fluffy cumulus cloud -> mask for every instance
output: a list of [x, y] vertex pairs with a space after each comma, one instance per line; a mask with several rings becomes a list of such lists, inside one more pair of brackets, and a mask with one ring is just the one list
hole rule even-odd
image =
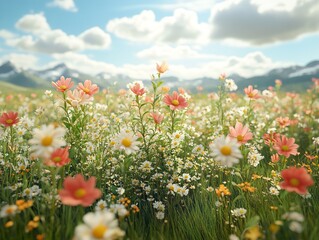
[[293, 0], [289, 1], [285, 0], [270, 1], [254, 0], [228, 0], [216, 4], [212, 9], [209, 21], [212, 29], [211, 36], [211, 40], [234, 40], [255, 45], [260, 45], [295, 39], [304, 35], [319, 31], [319, 1], [315, 0]]
[[36, 68], [38, 63], [38, 59], [37, 57], [33, 55], [25, 54], [12, 53], [10, 54], [5, 55], [1, 57], [0, 58], [0, 65], [5, 62], [9, 61], [13, 63], [17, 68], [24, 69], [34, 69]]
[[74, 2], [74, 0], [53, 0], [53, 2], [51, 2], [47, 5], [54, 7], [58, 7], [65, 10], [70, 11], [76, 12], [77, 10], [77, 8]]
[[155, 45], [155, 46], [142, 50], [137, 53], [137, 57], [145, 59], [155, 60], [160, 59], [170, 60], [200, 59], [220, 59], [224, 58], [223, 56], [219, 56], [210, 54], [202, 54], [197, 51], [189, 46], [185, 45], [175, 46], [177, 47], [172, 47], [168, 45]]
[[40, 34], [40, 33], [49, 31], [51, 29], [45, 17], [42, 13], [38, 13], [40, 14], [28, 14], [19, 19], [16, 24], [16, 28], [25, 32], [36, 34]]
[[107, 48], [111, 43], [111, 39], [109, 35], [100, 28], [98, 27], [94, 27], [85, 31], [80, 35], [80, 39], [82, 39], [84, 43], [93, 48]]
[[11, 32], [4, 29], [0, 29], [0, 38], [6, 39], [10, 39], [15, 37], [15, 34], [11, 33]]
[[209, 25], [206, 23], [200, 23], [196, 12], [190, 10], [180, 9], [176, 9], [173, 15], [171, 16], [164, 17], [157, 22], [155, 14], [152, 10], [144, 10], [139, 14], [131, 17], [117, 18], [109, 21], [107, 25], [107, 30], [115, 34], [116, 36], [133, 41], [147, 42], [152, 43], [181, 43], [181, 44], [190, 42], [195, 43], [204, 43], [208, 40]]
[[109, 35], [99, 27], [93, 27], [85, 31], [77, 36], [65, 33], [65, 32], [59, 29], [51, 29], [44, 15], [42, 14], [28, 14], [19, 19], [16, 24], [16, 28], [25, 32], [30, 33], [30, 35], [14, 36], [8, 37], [9, 31], [4, 31], [0, 32], [0, 37], [6, 38], [6, 44], [10, 46], [19, 48], [20, 49], [34, 52], [47, 53], [47, 54], [58, 53], [72, 52], [90, 49], [105, 49], [109, 47], [111, 43], [111, 39]]

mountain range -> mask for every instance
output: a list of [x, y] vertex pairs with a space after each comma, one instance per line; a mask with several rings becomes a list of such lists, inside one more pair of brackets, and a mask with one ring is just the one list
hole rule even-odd
[[[60, 76], [71, 77], [76, 84], [85, 80], [88, 79], [97, 84], [102, 88], [111, 88], [115, 90], [123, 88], [126, 88], [127, 84], [136, 80], [122, 74], [110, 76], [104, 72], [94, 76], [86, 74], [74, 69], [70, 69], [66, 64], [62, 63], [50, 68], [43, 70], [25, 70], [17, 68], [12, 62], [5, 62], [0, 67], [0, 83], [12, 84], [17, 86], [29, 88], [50, 89], [51, 87], [51, 82], [58, 80]], [[265, 89], [269, 86], [274, 86], [274, 81], [279, 78], [283, 84], [283, 89], [287, 91], [295, 91], [299, 92], [304, 91], [312, 85], [312, 78], [319, 78], [319, 60], [309, 62], [306, 66], [294, 66], [283, 68], [277, 68], [268, 72], [263, 75], [246, 78], [236, 74], [231, 75], [228, 77], [234, 80], [238, 87], [238, 91], [251, 84], [261, 90]], [[218, 79], [208, 78], [201, 78], [182, 81], [175, 77], [163, 77], [166, 86], [168, 86], [172, 89], [177, 89], [178, 87], [182, 87], [195, 93], [200, 85], [204, 92], [210, 92], [216, 90], [219, 83]], [[145, 80], [143, 81], [146, 86], [150, 86], [150, 80]]]

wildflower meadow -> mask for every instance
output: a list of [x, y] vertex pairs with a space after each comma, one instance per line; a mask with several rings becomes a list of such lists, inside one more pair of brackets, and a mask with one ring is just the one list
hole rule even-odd
[[319, 192], [318, 183], [319, 161], [318, 156], [319, 134], [319, 79], [313, 79], [313, 86], [304, 93], [281, 92], [282, 81], [274, 79], [274, 85], [265, 90], [260, 90], [254, 86], [247, 86], [243, 91], [237, 89], [236, 79], [232, 80], [224, 74], [220, 74], [218, 91], [209, 94], [199, 93], [190, 94], [186, 89], [171, 90], [161, 78], [169, 67], [165, 63], [158, 64], [147, 86], [138, 81], [130, 83], [127, 88], [116, 92], [111, 89], [101, 89], [91, 79], [78, 84], [66, 75], [52, 82], [52, 89], [10, 93], [1, 88], [0, 103], [0, 240], [41, 239], [94, 240], [100, 239], [201, 240], [256, 240], [260, 239], [319, 240]]

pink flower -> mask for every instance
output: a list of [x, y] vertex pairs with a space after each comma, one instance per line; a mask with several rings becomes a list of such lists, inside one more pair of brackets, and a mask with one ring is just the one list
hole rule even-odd
[[277, 163], [279, 160], [279, 156], [276, 152], [276, 154], [273, 154], [271, 157], [271, 162], [273, 163]]
[[171, 110], [182, 109], [186, 108], [188, 105], [185, 98], [177, 93], [178, 92], [174, 91], [172, 96], [168, 95], [170, 94], [165, 95], [163, 100], [166, 105], [170, 106]]
[[279, 155], [283, 155], [288, 158], [291, 155], [296, 155], [298, 154], [297, 150], [299, 146], [296, 144], [295, 143], [295, 139], [293, 138], [287, 138], [286, 136], [282, 135], [280, 139], [280, 137], [275, 140], [274, 148], [278, 153]]
[[3, 113], [0, 117], [0, 124], [4, 125], [6, 127], [10, 127], [19, 122], [18, 113], [16, 112], [10, 112], [6, 113]]
[[230, 132], [229, 137], [236, 139], [237, 139], [238, 143], [243, 144], [244, 144], [248, 141], [252, 139], [253, 135], [249, 130], [248, 126], [247, 125], [243, 126], [243, 124], [239, 122], [237, 122], [235, 126], [235, 129], [234, 127], [230, 127], [229, 130]]
[[291, 122], [289, 118], [287, 117], [281, 118], [283, 117], [280, 117], [276, 118], [277, 123], [279, 124], [281, 128], [284, 128], [290, 125]]
[[92, 101], [92, 99], [89, 95], [82, 91], [77, 90], [79, 89], [74, 89], [73, 91], [71, 90], [67, 92], [68, 97], [67, 98], [67, 99], [73, 107], [77, 107], [78, 105], [82, 105], [87, 104], [87, 103]]
[[52, 166], [61, 167], [69, 163], [71, 160], [69, 157], [69, 148], [71, 147], [68, 147], [64, 148], [59, 148], [54, 151], [49, 158], [45, 160], [44, 164], [48, 166]]
[[163, 121], [164, 117], [164, 116], [163, 114], [152, 112], [154, 113], [150, 113], [150, 114], [153, 119], [155, 123], [155, 124], [159, 124]]
[[280, 139], [280, 134], [278, 133], [274, 133], [274, 132], [269, 134], [265, 133], [263, 136], [263, 137], [265, 144], [267, 144], [269, 146], [275, 143], [275, 142], [279, 137]]
[[286, 169], [281, 172], [282, 178], [283, 176], [284, 181], [280, 183], [280, 187], [285, 190], [289, 192], [295, 192], [299, 194], [306, 194], [307, 192], [307, 187], [311, 186], [315, 183], [314, 182], [311, 176], [311, 175], [308, 174], [306, 169], [302, 167], [301, 168], [291, 167], [287, 169]]
[[279, 87], [282, 85], [282, 81], [278, 79], [275, 80], [275, 85]]
[[78, 90], [82, 90], [82, 91], [90, 96], [92, 96], [93, 95], [99, 91], [99, 87], [95, 84], [91, 84], [93, 83], [89, 80], [85, 80], [84, 85], [81, 83], [80, 82], [77, 88]]
[[59, 80], [56, 82], [52, 82], [52, 86], [56, 88], [56, 90], [60, 92], [64, 92], [72, 88], [74, 84], [71, 80], [71, 78], [66, 78], [66, 80], [64, 76], [62, 76], [61, 75], [60, 80]]
[[156, 68], [159, 74], [160, 73], [161, 74], [167, 71], [168, 69], [168, 64], [166, 62], [162, 62], [162, 63], [160, 66], [157, 62], [157, 67]]
[[142, 88], [141, 84], [137, 82], [135, 82], [133, 86], [132, 84], [130, 87], [130, 90], [136, 95], [141, 96], [146, 92], [145, 88]]
[[85, 207], [90, 206], [91, 206], [93, 202], [97, 199], [101, 197], [102, 193], [99, 189], [95, 188], [96, 182], [96, 178], [94, 177], [90, 177], [87, 182], [81, 174], [77, 174], [74, 178], [70, 177], [65, 178], [63, 184], [64, 189], [60, 189], [59, 194], [61, 201], [64, 205], [68, 205], [72, 206], [81, 205]]
[[252, 89], [254, 88], [250, 85], [249, 84], [248, 88], [245, 88], [244, 91], [247, 97], [252, 99], [256, 99], [260, 98], [259, 93], [260, 92], [256, 89]]

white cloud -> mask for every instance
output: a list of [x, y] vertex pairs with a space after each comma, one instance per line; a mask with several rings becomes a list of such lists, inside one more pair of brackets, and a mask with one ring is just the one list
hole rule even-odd
[[20, 19], [17, 22], [15, 26], [16, 26], [16, 28], [25, 32], [36, 34], [40, 34], [44, 32], [46, 32], [50, 30], [50, 27], [45, 17], [42, 13], [38, 13], [40, 14], [29, 14], [24, 16]]
[[94, 27], [85, 31], [79, 36], [83, 41], [86, 44], [92, 48], [106, 48], [110, 46], [111, 42], [111, 37], [99, 27]]
[[223, 59], [226, 57], [210, 54], [204, 54], [200, 53], [196, 50], [186, 45], [182, 45], [175, 47], [171, 47], [167, 45], [156, 45], [154, 46], [143, 50], [137, 53], [137, 57], [147, 59], [153, 60], [154, 61], [158, 59], [165, 59], [166, 61], [186, 59]]
[[87, 55], [69, 52], [70, 53], [60, 54], [53, 54], [53, 58], [68, 65], [68, 66], [73, 69], [81, 71], [80, 72], [92, 74], [97, 74], [101, 72], [107, 72], [112, 75], [119, 73], [118, 69], [115, 65], [99, 61], [94, 60], [88, 57]]
[[58, 7], [68, 11], [76, 12], [77, 10], [77, 8], [74, 2], [74, 0], [52, 0], [54, 1], [50, 3], [47, 5], [54, 7]]
[[49, 54], [56, 53], [60, 53], [80, 51], [88, 49], [105, 49], [109, 47], [111, 43], [111, 37], [99, 27], [94, 27], [86, 30], [78, 36], [68, 34], [59, 29], [51, 29], [44, 15], [42, 14], [30, 14], [25, 16], [24, 16], [16, 22], [16, 27], [21, 30], [32, 33], [32, 35], [15, 36], [7, 31], [0, 31], [0, 37], [6, 38], [6, 44], [10, 46], [29, 51]]
[[293, 0], [288, 2], [287, 0], [270, 1], [252, 0], [228, 0], [217, 4], [211, 11], [211, 16], [209, 21], [212, 28], [211, 40], [235, 40], [252, 44], [257, 45], [269, 44], [298, 38], [306, 34], [317, 32], [319, 31], [319, 1], [315, 0]]
[[[210, 61], [204, 61], [191, 66], [186, 66], [184, 61], [182, 64], [171, 64], [168, 62], [169, 66], [169, 70], [164, 76], [175, 76], [183, 80], [187, 80], [206, 77], [217, 78], [222, 73], [227, 73], [228, 75], [236, 73], [244, 77], [249, 77], [263, 74], [275, 68], [286, 67], [296, 64], [289, 62], [282, 62], [274, 61], [260, 52], [252, 52], [242, 57], [232, 56], [229, 57], [225, 56], [217, 56], [217, 58]], [[107, 73], [109, 75], [123, 74], [135, 79], [150, 79], [150, 75], [156, 72], [156, 61], [151, 61], [151, 64], [125, 64], [121, 66], [116, 66], [111, 64], [90, 59], [88, 56], [76, 53], [68, 53], [64, 54], [54, 54], [53, 57], [60, 62], [64, 62], [71, 68], [91, 74], [97, 74], [103, 72]]]
[[8, 61], [12, 62], [16, 67], [23, 69], [34, 69], [37, 67], [38, 59], [38, 58], [33, 55], [23, 54], [19, 54], [13, 53], [1, 57], [0, 60], [1, 63]]
[[107, 25], [107, 30], [115, 34], [116, 36], [133, 41], [156, 43], [178, 43], [182, 44], [191, 42], [192, 43], [203, 43], [207, 42], [209, 30], [209, 25], [206, 23], [199, 23], [197, 13], [193, 11], [182, 9], [176, 9], [172, 16], [165, 17], [158, 21], [156, 19], [154, 12], [149, 10], [143, 10], [140, 14], [130, 17], [118, 18], [110, 20]]
[[4, 29], [0, 29], [0, 38], [9, 39], [16, 37], [15, 36], [15, 34], [11, 33], [11, 32]]
[[180, 8], [182, 8], [191, 10], [199, 12], [204, 11], [209, 11], [216, 1], [217, 0], [175, 0], [177, 1], [172, 1], [169, 3], [163, 3], [159, 4], [149, 3], [145, 4], [137, 5], [137, 7], [151, 8], [155, 8], [165, 10], [174, 10]]

